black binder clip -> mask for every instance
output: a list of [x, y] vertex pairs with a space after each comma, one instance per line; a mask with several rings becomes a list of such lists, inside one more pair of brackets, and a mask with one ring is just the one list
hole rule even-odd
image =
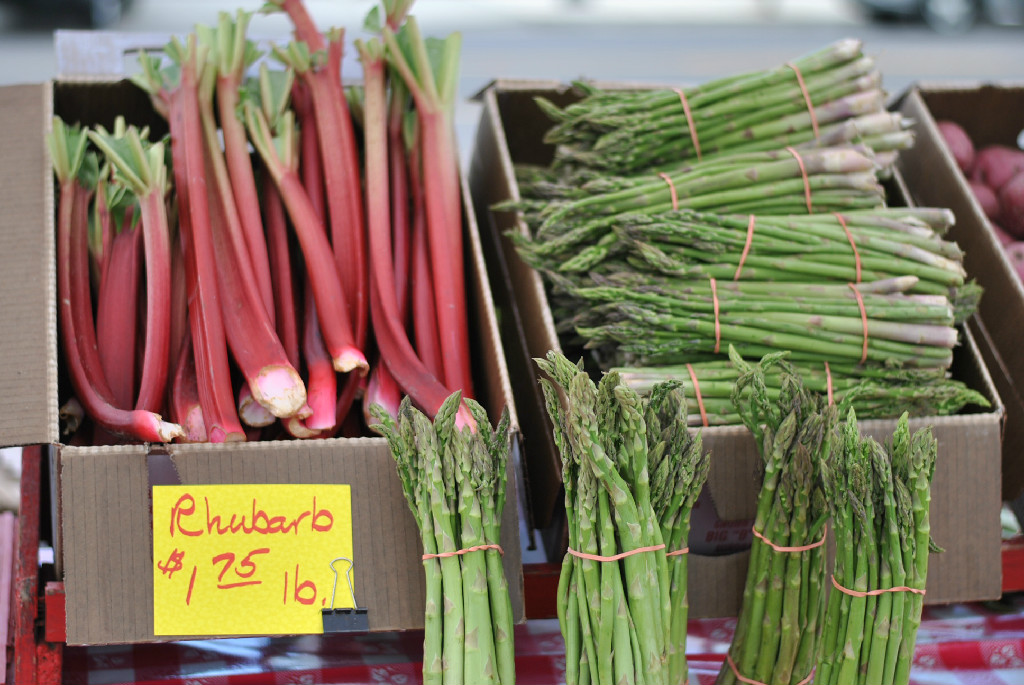
[[345, 561], [349, 564], [346, 573], [346, 578], [348, 583], [353, 605], [357, 604], [354, 594], [354, 589], [351, 578], [351, 573], [353, 566], [352, 560], [345, 557], [338, 557], [331, 562], [330, 566], [334, 574], [334, 581], [331, 599], [331, 607], [322, 609], [323, 633], [358, 632], [369, 631], [368, 608], [355, 606], [351, 608], [335, 608], [335, 598], [338, 580], [338, 572], [334, 564], [339, 561]]

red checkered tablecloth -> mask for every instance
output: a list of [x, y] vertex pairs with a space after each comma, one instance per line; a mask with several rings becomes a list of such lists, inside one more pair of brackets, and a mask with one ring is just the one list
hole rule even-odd
[[[248, 638], [82, 648], [68, 646], [64, 652], [64, 684], [69, 685], [117, 685], [131, 683], [150, 685], [263, 685], [283, 683], [324, 684], [380, 684], [413, 685], [419, 682], [422, 632], [369, 634], [340, 637]], [[915, 685], [1024, 685], [1024, 595], [1011, 597], [1001, 603], [961, 605], [926, 609], [918, 640], [911, 681]], [[554, 685], [564, 682], [564, 657], [562, 640], [556, 620], [534, 620], [516, 629], [517, 685]], [[735, 619], [691, 620], [687, 651], [690, 657], [691, 683], [712, 685], [733, 634]]]

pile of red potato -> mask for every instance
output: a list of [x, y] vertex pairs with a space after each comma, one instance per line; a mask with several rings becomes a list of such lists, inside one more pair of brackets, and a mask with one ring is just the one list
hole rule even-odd
[[1020, 277], [1024, 280], [1024, 150], [1006, 145], [994, 144], [976, 148], [971, 138], [960, 125], [951, 121], [946, 120], [936, 122], [956, 162], [965, 175], [969, 185]]

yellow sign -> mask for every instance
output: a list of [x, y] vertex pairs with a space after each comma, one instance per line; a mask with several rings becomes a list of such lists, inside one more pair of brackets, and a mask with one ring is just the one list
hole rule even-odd
[[333, 566], [338, 572], [336, 592], [332, 562], [340, 556], [353, 560], [350, 486], [346, 485], [210, 485], [153, 487], [154, 635], [266, 635], [323, 633], [321, 609], [330, 607], [333, 591], [335, 608], [354, 606], [346, 574], [349, 565], [341, 560]]

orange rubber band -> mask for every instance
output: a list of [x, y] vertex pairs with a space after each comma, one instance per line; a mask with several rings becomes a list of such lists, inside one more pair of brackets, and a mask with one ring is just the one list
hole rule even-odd
[[721, 330], [719, 312], [719, 302], [717, 296], [716, 278], [710, 277], [710, 283], [714, 309], [715, 323], [715, 344], [714, 353], [718, 354], [720, 350], [721, 334]]
[[754, 535], [761, 540], [775, 551], [787, 553], [797, 553], [812, 550], [825, 544], [827, 533], [827, 528], [824, 529], [822, 537], [819, 541], [807, 545], [791, 547], [777, 545], [771, 541], [758, 531], [752, 525], [752, 530]]
[[797, 66], [789, 61], [786, 65], [794, 71], [810, 115], [812, 127], [814, 133], [815, 139], [819, 139], [819, 128], [814, 107], [801, 72]]
[[840, 585], [833, 574], [831, 577], [834, 587], [839, 591], [854, 597], [862, 598], [872, 596], [876, 596], [891, 592], [908, 592], [916, 594], [925, 595], [926, 591], [923, 589], [918, 589], [905, 586], [899, 586], [891, 588], [873, 590], [869, 591], [858, 591], [850, 589]]
[[694, 390], [703, 425], [705, 428], [709, 425], [697, 378], [694, 370], [691, 364], [687, 363], [686, 366], [694, 386]]
[[796, 149], [791, 146], [787, 146], [785, 149], [793, 155], [797, 161], [803, 178], [805, 193], [805, 197], [808, 213], [813, 213], [812, 206], [811, 190], [808, 175], [803, 161]]
[[739, 280], [745, 261], [749, 253], [753, 238], [756, 220], [755, 215], [751, 214], [749, 217], [749, 221], [747, 231], [746, 241], [735, 273], [733, 279], [735, 281]]
[[[734, 675], [737, 680], [748, 685], [769, 685], [765, 683], [744, 677], [740, 674], [734, 661], [729, 653], [726, 654], [726, 659]], [[796, 685], [807, 685], [812, 681], [814, 672], [812, 668], [812, 673], [803, 680], [799, 681]]]
[[659, 172], [659, 176], [668, 184], [670, 190], [673, 210], [676, 211], [679, 209], [678, 196], [673, 182], [669, 175], [663, 172]]
[[691, 138], [694, 145], [697, 159], [701, 160], [701, 150], [691, 111], [683, 89], [676, 89], [676, 93], [678, 94], [686, 117]]
[[666, 557], [678, 556], [685, 555], [689, 553], [689, 547], [684, 547], [684, 548], [670, 552], [666, 552]]
[[824, 362], [827, 384], [827, 391], [828, 405], [831, 406], [834, 404], [833, 393], [833, 384], [832, 377], [830, 372], [829, 361]]
[[462, 555], [472, 552], [491, 549], [495, 549], [503, 556], [504, 552], [501, 546], [496, 544], [487, 544], [483, 545], [479, 545], [452, 552], [448, 552], [432, 554], [425, 554], [421, 557], [423, 561], [435, 558], [445, 558]]
[[665, 548], [665, 544], [643, 547], [610, 556], [595, 555], [577, 551], [571, 548], [567, 549], [568, 553], [579, 558], [601, 562], [613, 562], [636, 554], [660, 550]]
[[860, 311], [862, 321], [863, 337], [862, 356], [859, 363], [863, 364], [867, 360], [868, 354], [868, 343], [869, 337], [868, 324], [868, 320], [862, 294], [852, 282], [847, 285], [852, 289], [855, 294]]
[[862, 276], [862, 267], [861, 258], [853, 237], [849, 229], [843, 216], [839, 213], [835, 211], [834, 215], [838, 220], [845, 233], [853, 251], [855, 257], [856, 279], [856, 283], [860, 284]]

